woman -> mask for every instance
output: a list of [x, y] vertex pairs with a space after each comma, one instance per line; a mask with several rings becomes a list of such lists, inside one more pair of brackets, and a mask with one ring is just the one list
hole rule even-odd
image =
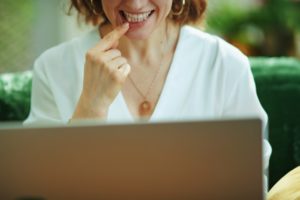
[[[88, 22], [92, 22], [97, 25], [95, 30], [84, 36], [50, 49], [40, 56], [35, 62], [33, 82], [31, 112], [25, 124], [48, 122], [61, 122], [66, 123], [85, 119], [104, 120], [108, 122], [117, 121], [133, 121], [137, 119], [145, 119], [150, 121], [234, 117], [260, 117], [266, 127], [267, 117], [258, 99], [248, 59], [238, 50], [218, 37], [205, 33], [190, 25], [200, 23], [206, 7], [206, 0], [72, 0], [71, 3]], [[270, 148], [268, 144], [265, 155], [266, 166], [270, 155]]]
[[73, 0], [72, 5], [90, 21], [98, 22], [104, 15], [104, 23], [99, 25], [99, 29], [92, 32], [85, 36], [46, 51], [35, 63], [31, 112], [27, 122], [44, 121], [67, 121], [77, 119], [105, 119], [109, 120], [145, 117], [149, 119], [195, 117], [199, 118], [250, 115], [259, 116], [265, 121], [267, 117], [257, 98], [247, 58], [236, 49], [218, 38], [202, 32], [190, 26], [183, 26], [189, 23], [197, 23], [202, 17], [207, 3], [203, 0], [143, 0], [125, 0]]

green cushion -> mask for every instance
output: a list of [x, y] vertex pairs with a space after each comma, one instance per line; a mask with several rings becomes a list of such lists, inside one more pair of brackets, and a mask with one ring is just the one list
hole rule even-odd
[[257, 88], [257, 92], [260, 100], [269, 117], [269, 139], [273, 148], [273, 152], [271, 157], [269, 170], [270, 176], [270, 186], [272, 186], [286, 173], [300, 164], [300, 60], [289, 58], [251, 58], [250, 60]]
[[31, 83], [32, 77], [32, 71], [27, 71], [25, 72], [16, 73], [2, 74], [0, 76], [0, 121], [22, 121], [28, 116], [30, 108]]

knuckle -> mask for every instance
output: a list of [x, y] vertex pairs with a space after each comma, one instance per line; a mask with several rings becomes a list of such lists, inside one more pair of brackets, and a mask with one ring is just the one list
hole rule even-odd
[[114, 51], [117, 56], [121, 56], [121, 54], [120, 50], [114, 49]]
[[112, 49], [111, 51], [110, 49], [109, 55], [113, 58], [117, 58], [121, 56], [121, 52], [120, 51], [116, 49]]
[[91, 50], [87, 52], [85, 56], [86, 57], [86, 61], [90, 62], [92, 64], [98, 65], [102, 65], [103, 63], [103, 55], [101, 54], [96, 54], [93, 50], [92, 52]]
[[101, 65], [105, 64], [105, 63], [102, 55], [101, 54], [97, 56], [94, 61], [96, 63], [94, 64]]
[[118, 59], [117, 57], [117, 61], [118, 65], [122, 65], [127, 63], [127, 59], [123, 57], [119, 57]]
[[94, 60], [94, 54], [90, 49], [86, 54], [85, 56], [86, 60], [90, 61]]
[[103, 61], [103, 57], [100, 53], [100, 55], [97, 55], [97, 58], [96, 56], [95, 60], [97, 63], [102, 63]]

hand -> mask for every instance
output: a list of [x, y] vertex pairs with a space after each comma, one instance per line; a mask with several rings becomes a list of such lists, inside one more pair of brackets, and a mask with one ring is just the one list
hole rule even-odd
[[87, 52], [84, 71], [84, 79], [82, 92], [74, 113], [72, 119], [103, 119], [107, 117], [107, 112], [109, 107], [120, 91], [129, 73], [131, 68], [126, 59], [121, 56], [121, 52], [116, 48], [119, 40], [129, 29], [129, 24], [127, 23], [118, 27], [108, 34], [94, 47]]

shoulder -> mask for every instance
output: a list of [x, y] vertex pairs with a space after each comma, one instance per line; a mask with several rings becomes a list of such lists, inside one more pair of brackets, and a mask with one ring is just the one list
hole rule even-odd
[[218, 36], [208, 33], [194, 27], [186, 25], [187, 26], [183, 26], [181, 32], [184, 41], [196, 46], [200, 49], [201, 48], [205, 48], [206, 51], [214, 52], [221, 56], [225, 58], [227, 57], [231, 58], [233, 57], [238, 58], [242, 57], [245, 58], [245, 55], [237, 48], [227, 42], [223, 39]]
[[199, 59], [205, 60], [210, 68], [216, 67], [221, 68], [226, 71], [235, 71], [239, 72], [243, 71], [248, 70], [250, 66], [248, 59], [241, 51], [218, 36], [205, 32], [199, 29], [195, 28], [191, 26], [183, 26], [181, 32], [183, 40], [187, 48], [192, 50], [195, 56], [199, 57]]

